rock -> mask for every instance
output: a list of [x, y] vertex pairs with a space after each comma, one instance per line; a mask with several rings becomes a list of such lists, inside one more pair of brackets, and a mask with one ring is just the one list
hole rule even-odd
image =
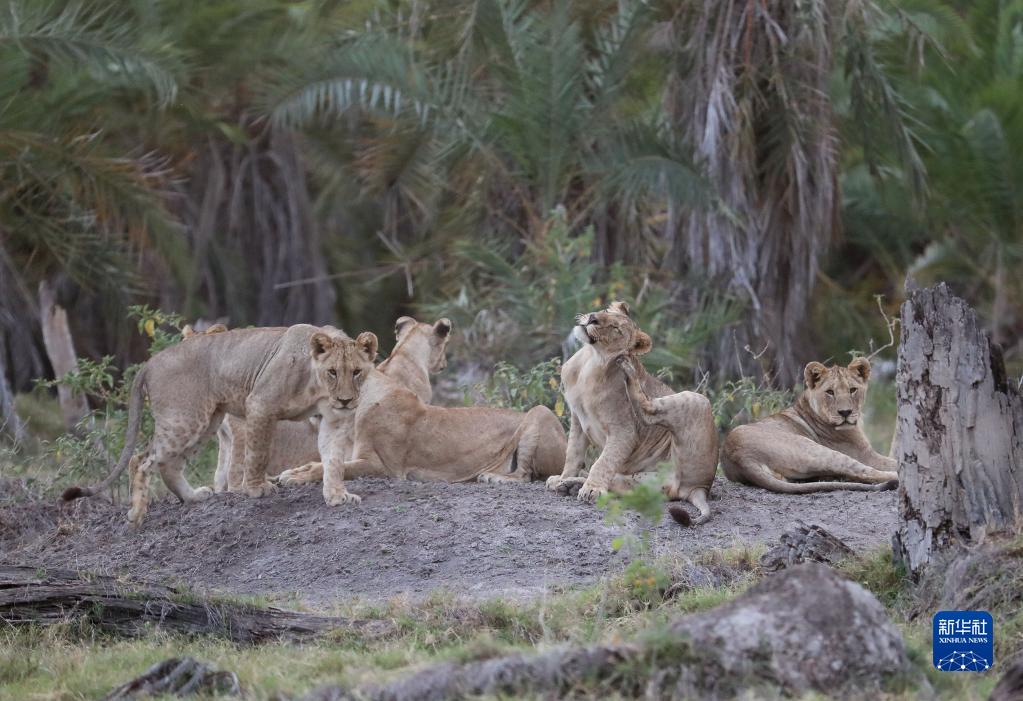
[[1019, 661], [1007, 670], [993, 690], [988, 701], [1023, 701], [1023, 661]]
[[856, 553], [842, 541], [820, 526], [807, 524], [797, 520], [794, 527], [781, 535], [779, 544], [764, 553], [760, 559], [760, 566], [767, 571], [777, 571], [791, 566], [808, 562], [814, 562], [835, 565]]
[[631, 643], [559, 648], [539, 655], [511, 655], [478, 662], [440, 664], [387, 683], [348, 690], [335, 686], [323, 687], [304, 697], [302, 701], [339, 701], [346, 698], [380, 701], [429, 701], [491, 695], [526, 695], [557, 698], [570, 693], [586, 696], [612, 695], [664, 699], [730, 699], [744, 696], [752, 689], [797, 696], [810, 692], [826, 693], [829, 697], [876, 698], [881, 690], [899, 691], [914, 683], [926, 686], [926, 680], [909, 662], [901, 635], [873, 594], [819, 563], [793, 566], [760, 582], [735, 600], [707, 612], [687, 616], [648, 632]]

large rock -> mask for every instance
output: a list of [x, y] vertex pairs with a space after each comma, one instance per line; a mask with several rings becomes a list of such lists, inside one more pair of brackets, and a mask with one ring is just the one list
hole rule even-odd
[[428, 701], [465, 698], [478, 695], [527, 694], [561, 696], [574, 692], [592, 695], [615, 693], [623, 696], [665, 699], [730, 699], [751, 688], [772, 689], [794, 697], [811, 690], [834, 697], [875, 698], [880, 689], [898, 690], [913, 682], [926, 683], [908, 660], [901, 635], [874, 596], [825, 566], [805, 563], [769, 577], [733, 601], [704, 613], [687, 616], [647, 633], [633, 643], [557, 649], [543, 654], [505, 656], [481, 662], [441, 664], [389, 683], [350, 690], [327, 686], [305, 697], [305, 701], [335, 701], [352, 698], [394, 701]]

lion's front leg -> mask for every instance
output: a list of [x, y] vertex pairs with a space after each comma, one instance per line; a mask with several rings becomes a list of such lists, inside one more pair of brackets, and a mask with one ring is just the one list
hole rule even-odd
[[253, 497], [260, 497], [272, 494], [276, 488], [266, 479], [265, 469], [269, 458], [269, 451], [275, 425], [274, 418], [259, 412], [249, 411], [246, 416], [244, 436], [245, 440], [244, 484], [242, 490], [247, 495]]
[[630, 435], [626, 437], [610, 436], [601, 454], [592, 466], [588, 477], [578, 492], [578, 500], [593, 503], [602, 495], [608, 492], [615, 477], [621, 473], [635, 445], [635, 437]]
[[382, 468], [378, 460], [364, 459], [358, 459], [350, 461], [345, 461], [339, 458], [330, 457], [324, 465], [323, 484], [323, 494], [326, 505], [337, 506], [348, 503], [361, 503], [361, 497], [347, 491], [344, 482], [344, 477], [350, 470], [357, 474], [371, 472]]
[[580, 476], [585, 466], [585, 454], [589, 441], [576, 415], [572, 413], [569, 434], [567, 443], [565, 464], [561, 475], [550, 476], [546, 483], [547, 488], [560, 494], [577, 493], [585, 481]]

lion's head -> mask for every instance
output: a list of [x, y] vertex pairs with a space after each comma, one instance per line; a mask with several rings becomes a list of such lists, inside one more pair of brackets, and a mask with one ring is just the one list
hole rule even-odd
[[854, 360], [846, 367], [837, 366], [827, 367], [818, 362], [811, 362], [804, 368], [805, 396], [811, 409], [820, 420], [840, 430], [847, 430], [856, 427], [860, 419], [862, 408], [866, 395], [870, 370], [870, 362], [862, 357]]
[[575, 337], [581, 342], [592, 346], [605, 357], [614, 357], [626, 353], [641, 355], [649, 352], [653, 346], [650, 336], [643, 332], [630, 317], [630, 309], [625, 302], [613, 302], [606, 310], [594, 313], [581, 314], [576, 318], [577, 324], [574, 330]]
[[374, 367], [378, 344], [377, 337], [372, 333], [366, 331], [353, 340], [338, 333], [317, 332], [311, 337], [310, 342], [313, 370], [319, 384], [324, 392], [331, 408], [336, 410], [353, 409], [357, 406], [362, 385], [366, 378]]
[[446, 349], [453, 326], [451, 321], [446, 318], [441, 318], [433, 324], [419, 322], [410, 316], [402, 316], [395, 323], [395, 337], [398, 344], [411, 341], [415, 337], [419, 337], [426, 343], [429, 350], [428, 369], [430, 373], [437, 373], [443, 371], [446, 367]]

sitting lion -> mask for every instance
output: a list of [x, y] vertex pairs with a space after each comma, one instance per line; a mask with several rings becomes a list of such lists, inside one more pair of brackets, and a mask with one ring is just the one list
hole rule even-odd
[[465, 481], [516, 482], [547, 477], [558, 472], [564, 463], [565, 437], [560, 423], [550, 408], [538, 406], [525, 413], [514, 410], [482, 407], [439, 407], [426, 404], [413, 392], [366, 361], [360, 368], [366, 378], [355, 414], [354, 445], [349, 458], [348, 429], [332, 435], [329, 416], [325, 413], [320, 435], [320, 450], [324, 465], [324, 498], [331, 506], [360, 499], [347, 491], [343, 479], [368, 476], [459, 482]]
[[[446, 367], [446, 348], [451, 336], [452, 322], [445, 317], [432, 324], [420, 322], [411, 317], [403, 316], [395, 322], [396, 345], [387, 359], [376, 368], [414, 393], [425, 404], [433, 397], [430, 375], [440, 372]], [[292, 454], [282, 454], [281, 463], [301, 466], [281, 471], [276, 482], [282, 485], [293, 485], [322, 481], [323, 471], [317, 439], [318, 421], [313, 429], [311, 439], [304, 430], [299, 441], [297, 437], [298, 432], [294, 427], [296, 423], [278, 423], [278, 441], [283, 428], [289, 433], [284, 443], [292, 448]], [[350, 457], [353, 444], [354, 412], [336, 412], [326, 418], [325, 434], [331, 434], [336, 441], [343, 435], [349, 436], [343, 449], [345, 457]]]
[[[443, 318], [431, 325], [419, 322], [412, 317], [402, 316], [395, 323], [395, 335], [397, 343], [391, 354], [378, 368], [411, 389], [427, 403], [433, 395], [429, 374], [442, 371], [446, 366], [446, 349], [452, 327], [450, 320]], [[279, 485], [293, 485], [322, 481], [322, 466], [317, 442], [320, 420], [318, 416], [302, 421], [281, 421], [275, 425], [272, 451], [268, 460], [266, 473]], [[229, 415], [222, 424], [217, 435], [219, 445], [218, 464], [214, 479], [214, 491], [240, 491], [242, 487], [244, 449], [244, 438], [238, 440], [235, 436], [243, 436], [244, 420]], [[340, 412], [336, 420], [351, 422], [355, 414]]]
[[866, 358], [858, 358], [846, 367], [833, 366], [828, 368], [817, 362], [808, 363], [804, 371], [806, 389], [792, 406], [752, 424], [735, 427], [724, 440], [722, 463], [725, 474], [731, 480], [782, 493], [799, 494], [835, 490], [879, 491], [895, 488], [898, 484], [896, 461], [874, 451], [859, 424], [870, 372], [870, 364]]
[[[565, 494], [578, 487], [578, 499], [592, 502], [609, 490], [626, 491], [640, 479], [655, 473], [659, 462], [671, 461], [674, 470], [662, 490], [669, 499], [688, 500], [701, 512], [696, 523], [705, 522], [711, 514], [707, 499], [717, 466], [717, 435], [709, 399], [695, 392], [676, 392], [646, 372], [636, 357], [651, 351], [651, 338], [634, 323], [624, 302], [616, 302], [603, 312], [580, 315], [574, 333], [584, 345], [562, 367], [562, 388], [572, 413], [565, 466], [560, 476], [550, 477], [547, 487]], [[622, 365], [630, 368], [631, 380], [655, 401], [656, 410], [648, 414], [637, 413], [626, 390], [629, 377]], [[584, 481], [581, 476], [586, 448], [591, 443], [602, 450]], [[671, 514], [684, 523], [689, 519], [680, 508]]]
[[286, 328], [255, 328], [196, 335], [153, 356], [138, 373], [131, 391], [125, 447], [115, 468], [98, 486], [69, 488], [64, 494], [65, 500], [91, 495], [107, 487], [126, 468], [133, 454], [141, 421], [144, 398], [147, 393], [155, 423], [152, 442], [139, 460], [132, 482], [129, 522], [140, 524], [148, 508], [149, 479], [156, 468], [171, 491], [184, 502], [205, 500], [213, 493], [207, 486], [194, 491], [182, 473], [183, 464], [213, 436], [226, 413], [246, 418], [245, 493], [258, 497], [273, 491], [264, 474], [276, 420], [298, 420], [320, 409], [355, 407], [364, 378], [359, 376], [362, 367], [376, 357], [377, 339], [372, 333], [363, 333], [354, 341], [335, 329], [298, 325]]

